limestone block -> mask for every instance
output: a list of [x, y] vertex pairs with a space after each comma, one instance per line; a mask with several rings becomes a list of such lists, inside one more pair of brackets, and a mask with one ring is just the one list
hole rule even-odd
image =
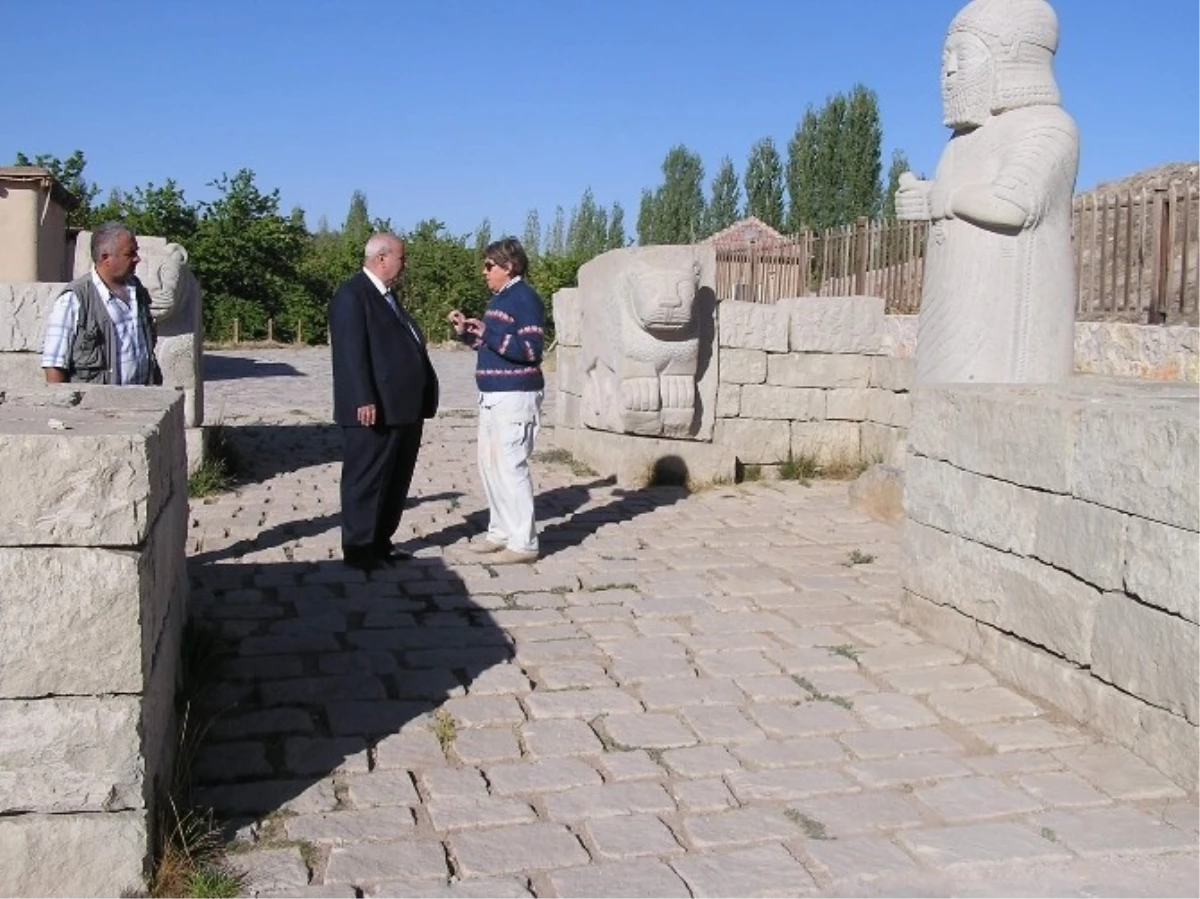
[[0, 283], [0, 352], [28, 352], [41, 354], [44, 336], [44, 324], [47, 313], [65, 285], [60, 283], [40, 282]]
[[918, 315], [885, 315], [881, 338], [881, 351], [888, 356], [912, 361], [911, 376], [915, 377], [915, 356], [917, 339]]
[[1118, 590], [1122, 588], [1123, 548], [1126, 541], [1126, 530], [1129, 517], [1113, 510], [1070, 497], [1044, 493], [1036, 496], [1036, 524], [1032, 550], [1022, 550], [1103, 590]]
[[861, 422], [869, 419], [868, 411], [870, 404], [870, 395], [876, 392], [868, 389], [858, 388], [835, 388], [824, 392], [826, 396], [826, 406], [825, 417], [829, 419]]
[[791, 436], [791, 452], [794, 457], [813, 456], [821, 465], [855, 463], [861, 459], [860, 427], [857, 422], [824, 421], [793, 422]]
[[744, 464], [776, 464], [786, 459], [790, 451], [791, 427], [790, 422], [740, 418], [719, 420], [714, 431], [714, 443], [729, 450]]
[[825, 418], [825, 390], [781, 387], [763, 384], [747, 384], [741, 387], [741, 416], [745, 418], [766, 419], [785, 419], [797, 421], [821, 420]]
[[1073, 462], [1072, 492], [1081, 498], [1147, 518], [1194, 531], [1200, 530], [1200, 496], [1196, 488], [1195, 472], [1200, 468], [1200, 421], [1198, 396], [1177, 399], [1157, 398], [1148, 392], [1146, 401], [1133, 396], [1127, 401], [1112, 401], [1083, 408]]
[[556, 377], [558, 388], [563, 391], [582, 397], [584, 383], [584, 376], [582, 364], [582, 351], [578, 346], [560, 346], [556, 349], [557, 359], [557, 370]]
[[1097, 612], [1092, 649], [1092, 669], [1097, 676], [1152, 704], [1185, 716], [1190, 723], [1197, 724], [1200, 689], [1197, 673], [1200, 667], [1200, 629], [1196, 624], [1137, 602], [1122, 593], [1109, 592], [1104, 594]]
[[1195, 382], [1200, 379], [1200, 332], [1197, 328], [1188, 326], [1139, 325], [1113, 322], [1077, 322], [1075, 328], [1074, 358], [1076, 372], [1153, 380]]
[[908, 428], [911, 420], [911, 407], [910, 394], [893, 392], [889, 390], [875, 389], [869, 391], [867, 419], [874, 422], [896, 427]]
[[[905, 588], [938, 604], [951, 606], [971, 617], [1042, 646], [1080, 665], [1091, 664], [1092, 634], [1100, 592], [1068, 575], [1034, 560], [1000, 551], [926, 526], [909, 518], [904, 522]], [[914, 489], [906, 485], [906, 495]]]
[[559, 389], [555, 405], [556, 427], [578, 428], [582, 427], [581, 397], [576, 394]]
[[763, 384], [767, 376], [767, 355], [765, 351], [750, 349], [731, 349], [722, 349], [720, 356], [720, 379], [721, 383], [740, 384]]
[[144, 767], [139, 744], [140, 696], [66, 697], [62, 696], [30, 701], [0, 699], [0, 815], [24, 812], [58, 813], [136, 809], [144, 807], [143, 788]]
[[788, 352], [789, 315], [787, 309], [774, 304], [753, 303], [728, 300], [719, 304], [719, 340], [721, 348], [751, 349], [778, 352]]
[[870, 422], [863, 422], [860, 426], [861, 454], [864, 461], [883, 464], [903, 470], [908, 465], [907, 440], [907, 429], [897, 428]]
[[1042, 494], [1007, 482], [974, 474], [937, 460], [914, 455], [909, 457], [906, 473], [905, 508], [910, 519], [921, 524], [1008, 552], [1031, 556], [1035, 543], [1035, 533]]
[[[32, 389], [23, 395], [8, 390], [0, 403], [0, 492], [0, 507], [7, 511], [0, 519], [0, 545], [58, 544], [66, 545], [95, 543], [99, 534], [105, 546], [137, 545], [145, 540], [148, 528], [173, 492], [185, 493], [182, 401], [178, 392], [167, 389], [65, 385]], [[52, 420], [66, 425], [65, 431], [51, 426]]]
[[1100, 733], [1141, 756], [1186, 789], [1195, 791], [1197, 783], [1198, 753], [1197, 730], [1182, 717], [1154, 707], [1120, 691], [1081, 668], [1032, 645], [979, 622], [948, 606], [938, 605], [905, 590], [900, 607], [901, 620], [944, 644], [980, 660], [1002, 679], [1058, 708], [1077, 721], [1085, 721]]
[[720, 444], [650, 438], [584, 429], [555, 429], [553, 440], [555, 445], [570, 452], [575, 458], [587, 464], [601, 476], [615, 476], [622, 486], [645, 486], [648, 477], [657, 467], [668, 479], [684, 474], [689, 483], [700, 484], [716, 481], [732, 482], [735, 472], [735, 458], [732, 450]]
[[868, 356], [847, 354], [803, 353], [794, 352], [784, 355], [770, 354], [767, 360], [767, 383], [781, 386], [833, 388], [866, 388], [869, 384], [872, 361]]
[[1051, 392], [1016, 386], [1001, 387], [966, 385], [923, 387], [914, 392], [908, 442], [911, 452], [947, 461], [959, 468], [1019, 484], [1064, 494], [1070, 492], [1070, 472], [1080, 409], [1078, 404]]
[[808, 297], [780, 300], [779, 307], [788, 310], [790, 318], [790, 348], [792, 352], [806, 352], [848, 354], [876, 354], [881, 352], [885, 302], [881, 297]]
[[7, 896], [65, 897], [139, 895], [144, 889], [143, 875], [148, 863], [149, 837], [144, 814], [135, 811], [104, 814], [46, 815], [34, 814], [0, 817], [0, 894]]
[[889, 522], [898, 522], [904, 518], [903, 499], [905, 487], [905, 471], [880, 464], [874, 464], [851, 483], [848, 493], [849, 504], [876, 519]]
[[718, 418], [735, 418], [740, 415], [741, 403], [741, 386], [737, 384], [722, 383], [718, 386], [716, 414]]
[[15, 698], [69, 694], [140, 693], [146, 686], [153, 651], [165, 622], [170, 602], [186, 596], [184, 544], [186, 536], [186, 506], [181, 498], [163, 516], [142, 551], [95, 548], [0, 548], [0, 591], [11, 599], [0, 604], [0, 634], [7, 648], [0, 656], [0, 697]]
[[898, 392], [911, 390], [915, 380], [915, 360], [910, 358], [891, 356], [872, 356], [869, 386]]
[[555, 339], [559, 347], [580, 347], [582, 340], [582, 324], [583, 312], [581, 295], [578, 288], [562, 288], [554, 294], [552, 301], [552, 315], [555, 331]]
[[0, 384], [8, 388], [29, 388], [45, 384], [43, 370], [40, 366], [40, 352], [0, 352]]
[[208, 442], [210, 438], [206, 437], [206, 430], [202, 425], [201, 427], [184, 428], [184, 440], [187, 470], [189, 476], [194, 473], [207, 458]]
[[1200, 541], [1195, 531], [1186, 530], [1131, 516], [1125, 536], [1123, 581], [1125, 589], [1143, 602], [1181, 616], [1194, 623], [1200, 622]]

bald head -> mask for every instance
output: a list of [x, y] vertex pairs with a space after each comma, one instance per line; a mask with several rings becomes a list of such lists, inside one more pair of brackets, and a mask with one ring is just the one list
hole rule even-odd
[[395, 235], [387, 232], [374, 233], [368, 240], [364, 250], [364, 268], [372, 272], [386, 285], [390, 287], [397, 281], [405, 265], [405, 249], [403, 241]]

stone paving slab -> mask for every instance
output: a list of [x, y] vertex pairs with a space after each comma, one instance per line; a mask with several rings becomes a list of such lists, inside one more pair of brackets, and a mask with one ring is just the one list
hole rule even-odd
[[[866, 519], [848, 506], [845, 483], [746, 483], [687, 493], [677, 488], [622, 489], [553, 457], [553, 429], [544, 429], [533, 465], [543, 556], [535, 565], [501, 568], [465, 548], [485, 528], [486, 506], [475, 470], [475, 419], [470, 352], [436, 351], [444, 408], [429, 424], [398, 542], [417, 554], [412, 563], [367, 577], [338, 562], [339, 431], [331, 425], [328, 351], [258, 349], [207, 353], [209, 421], [222, 421], [246, 469], [233, 491], [191, 504], [189, 547], [193, 615], [219, 630], [228, 648], [201, 708], [219, 712], [197, 757], [198, 799], [241, 828], [230, 860], [248, 870], [252, 896], [1197, 895], [1198, 801], [1141, 760], [1062, 718], [979, 665], [899, 624], [896, 612], [902, 562], [897, 528]], [[844, 564], [854, 549], [877, 557], [868, 565]]]

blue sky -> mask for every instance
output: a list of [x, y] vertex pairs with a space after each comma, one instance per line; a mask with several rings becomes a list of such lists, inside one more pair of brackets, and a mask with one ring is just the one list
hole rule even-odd
[[[300, 205], [314, 227], [322, 214], [337, 227], [356, 188], [367, 194], [370, 212], [404, 229], [429, 216], [464, 234], [488, 216], [494, 233], [522, 233], [528, 209], [538, 208], [543, 230], [560, 204], [568, 211], [590, 185], [599, 204], [622, 203], [628, 233], [634, 234], [640, 191], [658, 184], [663, 156], [678, 142], [702, 156], [708, 182], [727, 153], [741, 175], [751, 144], [769, 135], [783, 153], [806, 107], [862, 82], [880, 97], [885, 169], [893, 147], [904, 149], [915, 170], [931, 174], [945, 141], [938, 86], [941, 43], [961, 0], [490, 0], [343, 0], [44, 0], [40, 3], [0, 0], [6, 40], [0, 64], [4, 98], [0, 129], [0, 164], [11, 164], [17, 151], [67, 156], [78, 147], [88, 159], [85, 175], [105, 189], [176, 179], [190, 201], [212, 199], [208, 181], [248, 166], [262, 189], [279, 189], [284, 210]], [[1200, 5], [1194, 0], [1057, 0], [1061, 41], [1055, 67], [1066, 108], [1079, 123], [1082, 141], [1079, 190], [1164, 162], [1198, 158]]]

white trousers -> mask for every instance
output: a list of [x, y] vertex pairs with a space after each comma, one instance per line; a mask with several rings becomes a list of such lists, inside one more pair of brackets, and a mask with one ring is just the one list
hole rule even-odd
[[535, 521], [533, 486], [529, 466], [529, 461], [540, 425], [540, 413], [544, 392], [489, 392], [479, 394], [478, 462], [490, 512], [487, 539], [517, 552], [537, 552], [538, 542]]

